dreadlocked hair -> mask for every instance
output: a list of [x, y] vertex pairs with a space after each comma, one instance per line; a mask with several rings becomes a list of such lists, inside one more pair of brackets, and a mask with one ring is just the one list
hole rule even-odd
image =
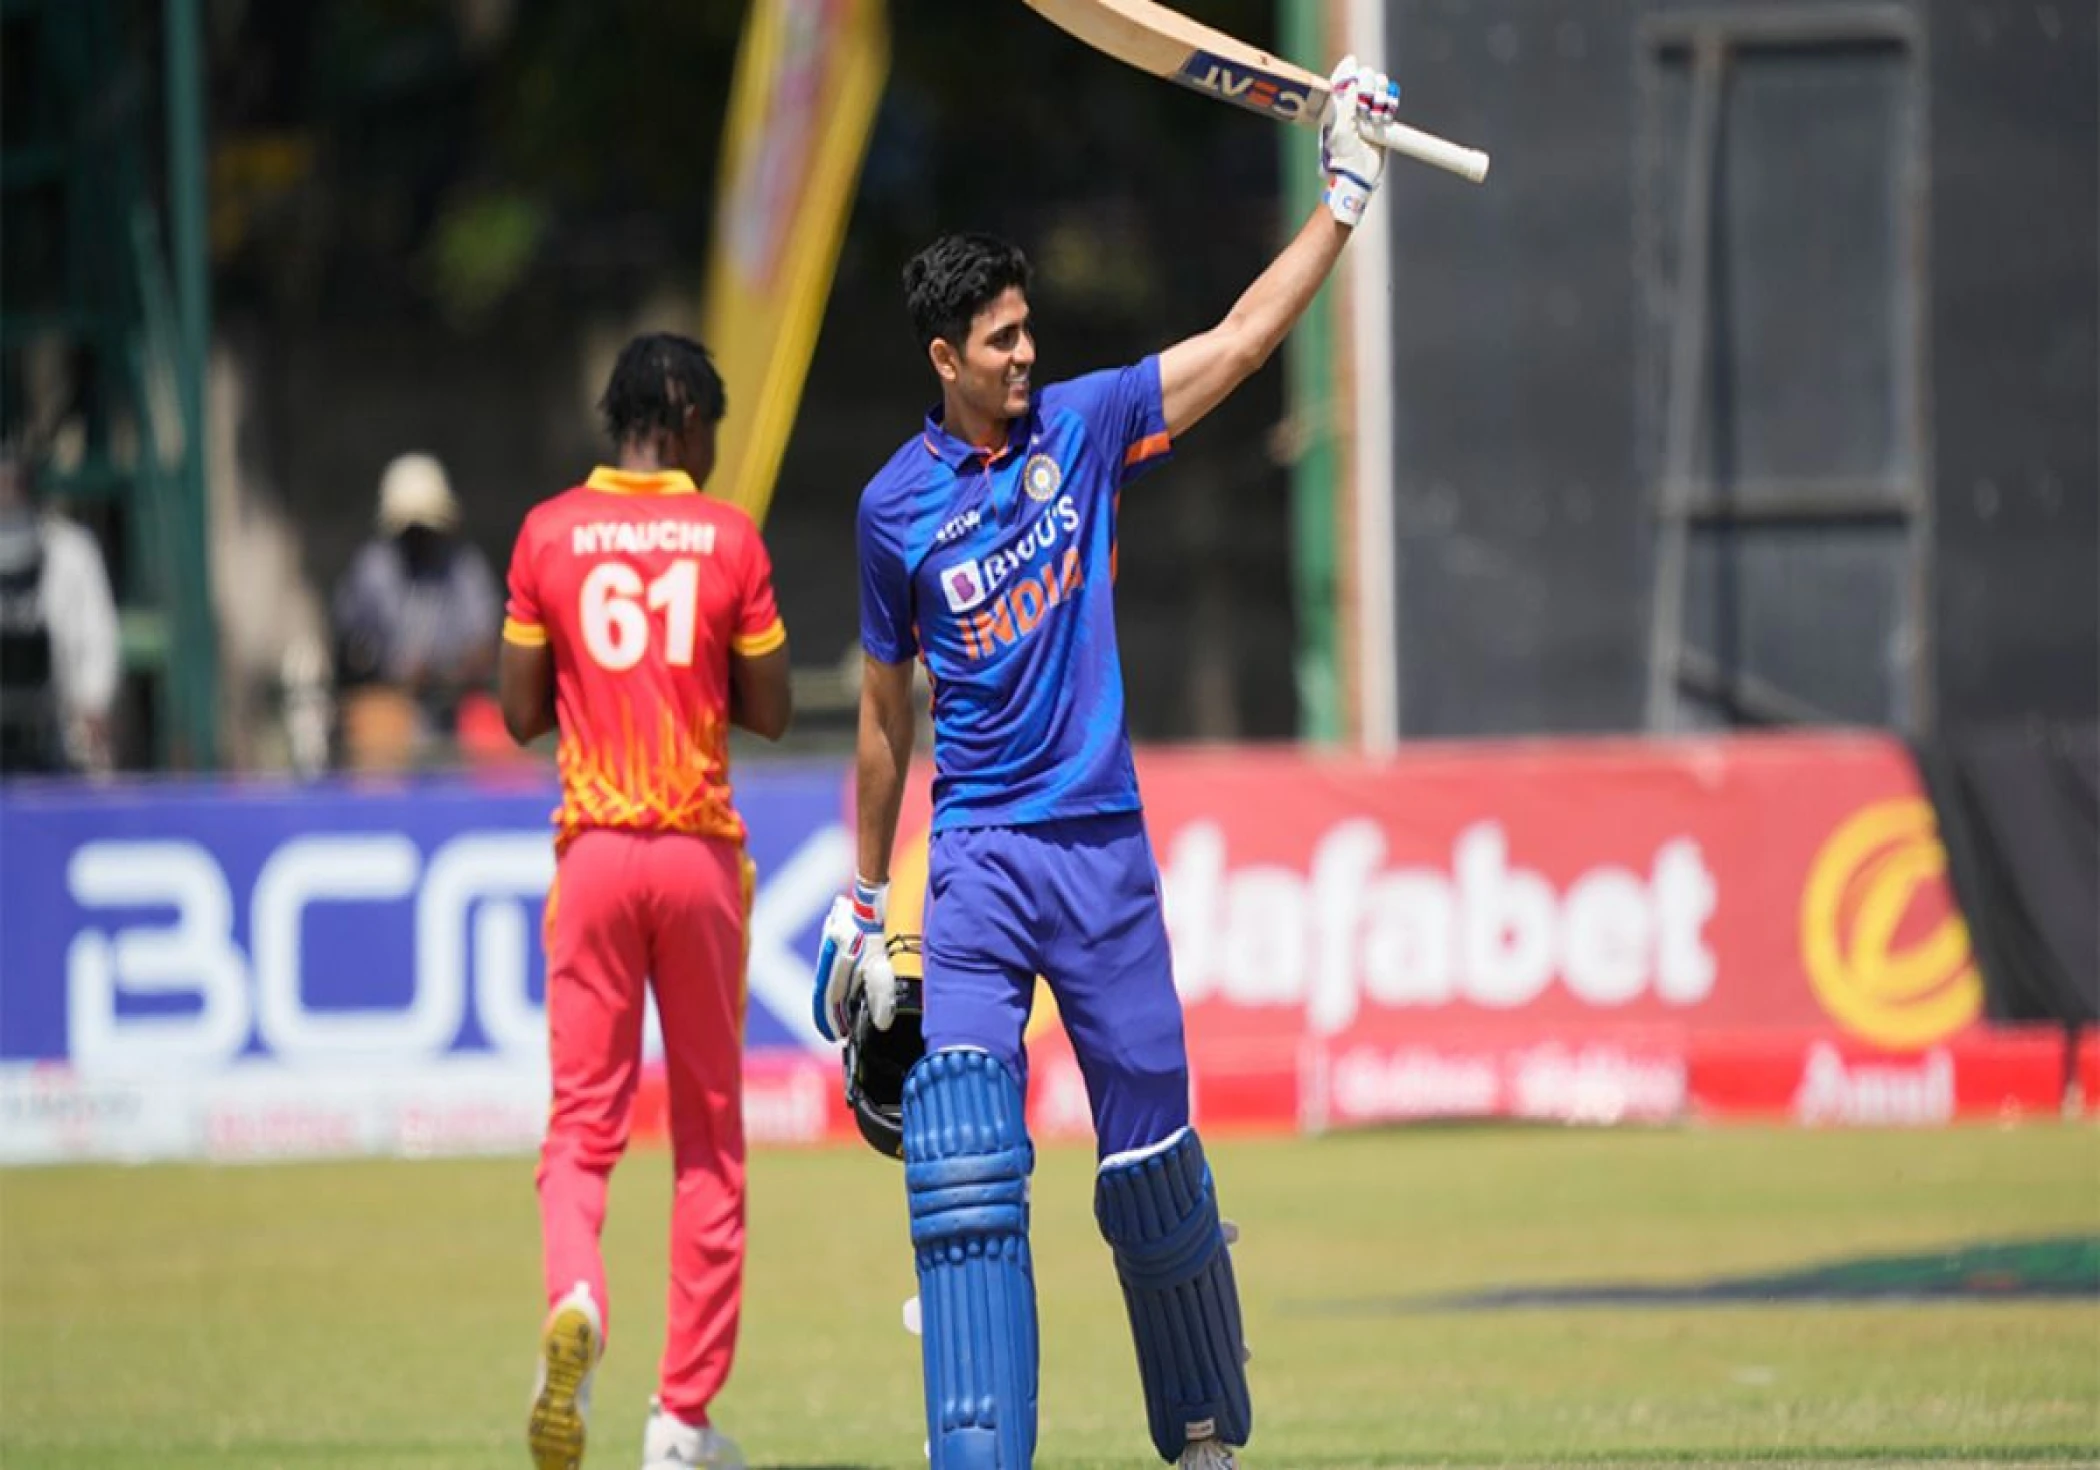
[[726, 411], [726, 390], [706, 348], [692, 339], [672, 333], [654, 333], [635, 337], [621, 350], [598, 407], [606, 432], [616, 446], [660, 432], [675, 434], [683, 430], [687, 407], [695, 408], [708, 421], [719, 422]]

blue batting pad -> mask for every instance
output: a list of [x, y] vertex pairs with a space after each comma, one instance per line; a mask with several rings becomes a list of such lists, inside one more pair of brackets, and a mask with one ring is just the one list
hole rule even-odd
[[1253, 1428], [1239, 1300], [1208, 1167], [1197, 1134], [1185, 1128], [1165, 1147], [1137, 1158], [1109, 1160], [1097, 1178], [1096, 1214], [1102, 1233], [1112, 1247], [1130, 1318], [1153, 1442], [1164, 1460], [1176, 1461], [1189, 1440], [1212, 1435], [1233, 1446], [1246, 1444]]
[[1034, 1159], [1025, 1127], [1022, 1091], [1012, 1072], [987, 1052], [955, 1049], [932, 1052], [913, 1066], [904, 1083], [902, 1106], [905, 1173], [923, 1316], [922, 1346], [931, 1470], [1028, 1470], [1036, 1441], [1038, 1350], [1035, 1293], [1028, 1239], [1028, 1180]]

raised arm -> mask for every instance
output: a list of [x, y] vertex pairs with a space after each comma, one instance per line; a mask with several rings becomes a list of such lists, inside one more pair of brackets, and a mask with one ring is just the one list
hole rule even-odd
[[1317, 208], [1285, 250], [1274, 259], [1216, 326], [1167, 348], [1159, 357], [1163, 411], [1169, 435], [1177, 438], [1208, 414], [1266, 362], [1308, 305], [1331, 270], [1352, 231], [1322, 206]]
[[1359, 120], [1391, 117], [1398, 91], [1384, 75], [1357, 66], [1352, 56], [1335, 68], [1330, 104], [1320, 132], [1321, 166], [1327, 182], [1323, 200], [1290, 243], [1253, 282], [1216, 326], [1166, 349], [1159, 357], [1163, 411], [1169, 436], [1177, 437], [1202, 419], [1266, 362], [1301, 316], [1332, 269], [1382, 174], [1385, 154], [1361, 135]]

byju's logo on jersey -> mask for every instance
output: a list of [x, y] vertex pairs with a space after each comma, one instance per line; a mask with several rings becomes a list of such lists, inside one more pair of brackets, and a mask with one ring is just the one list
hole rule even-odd
[[988, 591], [978, 560], [970, 559], [940, 570], [939, 580], [947, 603], [952, 612], [959, 614], [970, 611], [984, 601]]

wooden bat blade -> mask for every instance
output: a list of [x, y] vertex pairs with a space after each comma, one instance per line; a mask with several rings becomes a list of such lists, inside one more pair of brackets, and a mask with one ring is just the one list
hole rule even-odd
[[1328, 96], [1327, 80], [1150, 0], [1024, 0], [1034, 10], [1082, 42], [1139, 69], [1244, 108], [1294, 123], [1316, 123]]
[[[1150, 0], [1024, 0], [1028, 6], [1082, 42], [1129, 65], [1232, 104], [1288, 122], [1316, 125], [1330, 93], [1327, 80]], [[1489, 169], [1488, 155], [1397, 122], [1366, 128], [1366, 136], [1383, 147], [1480, 183]]]

